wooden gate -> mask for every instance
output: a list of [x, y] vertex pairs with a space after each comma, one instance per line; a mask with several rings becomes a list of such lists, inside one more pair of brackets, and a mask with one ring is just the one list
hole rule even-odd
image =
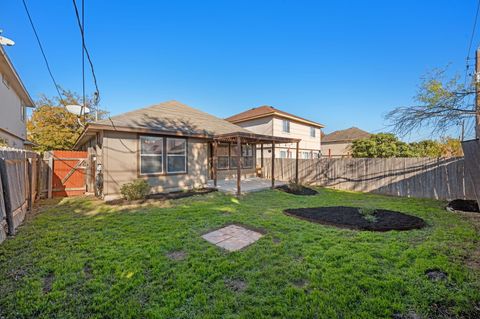
[[62, 197], [77, 196], [85, 194], [86, 188], [86, 174], [88, 155], [86, 151], [53, 151], [53, 170], [52, 168], [53, 175], [51, 180], [52, 182], [52, 193], [53, 197]]

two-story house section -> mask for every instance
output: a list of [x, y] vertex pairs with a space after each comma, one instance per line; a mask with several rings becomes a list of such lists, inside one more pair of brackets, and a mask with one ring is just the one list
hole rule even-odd
[[[271, 106], [260, 106], [232, 116], [225, 119], [228, 121], [258, 134], [286, 137], [297, 138], [301, 139], [299, 146], [299, 158], [307, 159], [319, 157], [321, 148], [321, 130], [324, 126], [321, 124], [277, 109]], [[275, 158], [295, 158], [296, 151], [295, 145], [289, 144], [279, 144], [275, 146]], [[264, 145], [264, 157], [271, 157], [271, 145]], [[256, 152], [258, 157], [260, 152]]]
[[27, 143], [26, 121], [27, 119], [26, 108], [30, 107], [34, 107], [34, 103], [22, 82], [19, 76], [1, 45], [0, 48], [0, 145], [5, 145], [16, 148], [25, 148]]

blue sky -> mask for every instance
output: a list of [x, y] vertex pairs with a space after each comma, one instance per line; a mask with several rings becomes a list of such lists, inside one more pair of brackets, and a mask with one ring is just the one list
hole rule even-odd
[[[100, 1], [86, 0], [86, 41], [94, 62], [101, 93], [101, 105], [113, 115], [167, 100], [175, 99], [221, 117], [225, 117], [258, 105], [270, 105], [325, 124], [325, 132], [356, 126], [374, 133], [385, 129], [384, 114], [393, 107], [412, 103], [420, 76], [430, 69], [451, 64], [451, 71], [463, 72], [477, 1], [473, 0], [399, 1], [266, 1]], [[27, 1], [56, 79], [65, 88], [81, 92], [81, 42], [71, 1]], [[54, 96], [54, 89], [20, 0], [8, 0], [0, 3], [0, 28], [4, 30], [3, 36], [14, 39], [16, 46], [5, 48], [34, 99], [42, 92]], [[409, 139], [428, 138], [427, 132], [420, 132]], [[86, 82], [90, 92], [94, 87], [90, 76]], [[479, 43], [475, 38], [474, 47]]]

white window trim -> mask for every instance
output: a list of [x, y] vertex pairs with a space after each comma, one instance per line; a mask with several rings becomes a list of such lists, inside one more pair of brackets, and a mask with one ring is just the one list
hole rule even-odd
[[[178, 174], [187, 173], [187, 159], [188, 161], [187, 154], [187, 140], [182, 138], [166, 138], [166, 142], [167, 148], [165, 153], [166, 155], [166, 163], [165, 161], [166, 169], [168, 174]], [[184, 165], [184, 170], [182, 171], [169, 171], [168, 168], [168, 161], [169, 157], [183, 157], [185, 158]], [[183, 154], [168, 154], [168, 141], [171, 140], [180, 140], [184, 143], [184, 147]]]
[[[164, 168], [163, 170], [164, 164], [164, 139], [163, 137], [151, 136], [144, 135], [139, 137], [140, 144], [139, 153], [140, 153], [139, 174], [143, 176], [154, 175], [163, 174], [164, 172]], [[161, 146], [162, 144], [162, 153], [160, 154], [142, 154], [142, 139], [145, 138], [153, 138], [151, 137], [160, 139], [162, 141]], [[162, 160], [161, 170], [153, 173], [146, 173], [142, 172], [142, 157], [160, 157]]]
[[[283, 119], [282, 122], [282, 132], [285, 133], [290, 133], [290, 121], [285, 119]], [[287, 130], [285, 130], [285, 125], [287, 128]], [[287, 123], [286, 125], [284, 124]]]

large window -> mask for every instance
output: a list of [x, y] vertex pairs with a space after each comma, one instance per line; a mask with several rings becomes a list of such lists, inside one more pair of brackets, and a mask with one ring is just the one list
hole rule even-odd
[[186, 173], [187, 169], [187, 140], [182, 138], [167, 138], [159, 136], [140, 136], [140, 175], [165, 174]]
[[[217, 169], [236, 169], [238, 166], [238, 162], [237, 155], [238, 155], [236, 142], [231, 144], [219, 144], [217, 148]], [[253, 145], [243, 144], [241, 146], [241, 168], [252, 168], [254, 164]]]
[[217, 151], [218, 161], [217, 165], [218, 169], [228, 169], [229, 167], [229, 145], [227, 144], [219, 144], [218, 147]]
[[245, 168], [252, 168], [254, 164], [253, 149], [253, 145], [251, 145], [245, 144], [247, 145], [242, 145], [242, 167]]
[[186, 140], [178, 138], [167, 138], [167, 173], [186, 173], [186, 159], [187, 155], [186, 146]]
[[163, 173], [163, 137], [147, 136], [140, 136], [140, 174], [156, 174]]
[[290, 131], [290, 121], [286, 120], [282, 120], [282, 126], [283, 132], [289, 133]]
[[312, 137], [316, 137], [316, 129], [314, 127], [310, 127], [310, 136]]

